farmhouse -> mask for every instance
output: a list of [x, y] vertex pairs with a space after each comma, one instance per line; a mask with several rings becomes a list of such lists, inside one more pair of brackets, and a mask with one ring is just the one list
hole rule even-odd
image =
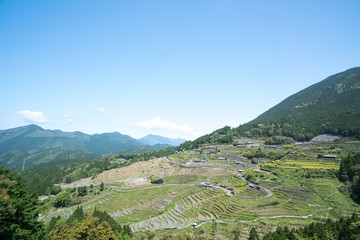
[[204, 163], [208, 161], [204, 160], [195, 159], [193, 160], [192, 161], [192, 162], [197, 163]]
[[239, 165], [247, 166], [246, 165], [246, 163], [238, 161], [234, 161], [233, 163]]
[[322, 155], [320, 154], [316, 157], [319, 158], [337, 158], [337, 156], [335, 155]]

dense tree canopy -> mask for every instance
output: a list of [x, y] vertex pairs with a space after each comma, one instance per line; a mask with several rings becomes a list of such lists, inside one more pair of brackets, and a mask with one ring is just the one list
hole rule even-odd
[[[91, 217], [84, 213], [82, 208], [77, 208], [74, 212], [68, 219], [65, 223], [61, 224], [54, 230], [49, 233], [49, 239], [54, 240], [60, 240], [67, 239], [72, 240], [77, 239], [81, 240], [92, 239], [108, 240], [123, 239], [129, 239], [132, 234], [130, 228], [127, 226], [121, 226], [112, 218], [105, 212], [102, 212], [95, 209]], [[55, 221], [51, 221], [49, 225], [53, 227], [58, 219], [53, 220]]]
[[342, 159], [340, 166], [339, 175], [339, 179], [344, 182], [351, 182], [350, 189], [350, 193], [353, 200], [359, 203], [360, 201], [360, 154], [358, 153], [356, 154], [352, 154]]
[[285, 239], [292, 240], [304, 239], [321, 240], [356, 240], [360, 239], [360, 222], [358, 217], [355, 213], [350, 217], [345, 219], [341, 218], [337, 221], [333, 222], [330, 218], [324, 223], [312, 223], [304, 227], [297, 230], [293, 229], [289, 230], [289, 227], [280, 227], [274, 232], [267, 233], [262, 239], [265, 240], [281, 240]]
[[33, 195], [28, 194], [25, 190], [25, 186], [18, 179], [14, 179], [14, 175], [9, 173], [10, 172], [0, 166], [0, 239], [43, 239], [43, 228], [42, 223], [38, 221], [37, 202], [37, 198]]

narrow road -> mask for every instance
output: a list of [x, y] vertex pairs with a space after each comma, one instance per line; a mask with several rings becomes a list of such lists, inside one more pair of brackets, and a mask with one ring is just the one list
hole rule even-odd
[[[145, 187], [141, 187], [129, 189], [120, 189], [118, 185], [104, 184], [107, 186], [117, 188], [117, 191], [121, 191], [125, 192], [132, 191], [142, 190], [160, 187], [172, 186], [183, 185], [188, 186], [192, 186], [203, 187], [203, 185], [197, 184], [166, 184], [150, 186]], [[258, 198], [253, 198], [238, 196], [233, 195], [231, 191], [225, 188], [218, 186], [214, 185], [210, 185], [205, 187], [211, 187], [222, 190], [223, 191], [227, 194], [226, 195], [233, 197], [244, 199], [261, 200], [269, 198], [273, 196], [273, 193], [268, 189], [264, 188], [262, 189], [268, 193], [267, 196], [262, 197]], [[244, 182], [248, 182], [247, 180], [243, 178], [241, 174], [240, 173], [238, 174]]]
[[154, 188], [161, 187], [171, 186], [182, 185], [193, 186], [197, 186], [197, 184], [165, 184], [150, 186], [145, 187], [141, 187], [129, 189], [120, 189], [119, 186], [115, 185], [107, 184], [105, 184], [105, 186], [114, 187], [118, 188], [117, 189], [117, 191], [125, 191], [123, 192], [132, 191], [141, 190]]
[[[273, 196], [273, 192], [272, 192], [268, 189], [264, 188], [262, 189], [268, 193], [267, 196], [266, 196], [259, 198], [252, 198], [237, 196], [233, 196], [235, 197], [244, 199], [248, 199], [259, 200], [267, 199]], [[243, 181], [248, 182], [241, 174], [242, 173], [238, 173], [238, 175]]]

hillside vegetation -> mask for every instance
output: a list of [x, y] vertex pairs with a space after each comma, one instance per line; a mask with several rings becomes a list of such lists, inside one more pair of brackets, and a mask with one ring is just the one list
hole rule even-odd
[[79, 132], [63, 132], [59, 130], [46, 130], [36, 125], [26, 126], [0, 131], [0, 163], [7, 168], [14, 170], [22, 169], [25, 160], [25, 168], [42, 163], [70, 159], [83, 159], [92, 160], [99, 157], [98, 155], [111, 153], [130, 154], [135, 154], [149, 152], [170, 147], [170, 145], [164, 144], [147, 145], [129, 136], [121, 134], [117, 132], [90, 135]]
[[233, 129], [228, 126], [201, 137], [193, 141], [188, 141], [180, 145], [180, 148], [188, 149], [194, 147], [207, 143], [213, 144], [232, 143], [235, 138], [245, 137], [252, 138], [265, 138], [268, 144], [280, 144], [289, 143], [293, 141], [307, 141], [320, 134], [330, 134], [351, 137], [360, 138], [360, 67], [356, 67], [340, 73], [331, 76], [322, 81], [307, 88], [287, 98], [277, 105], [262, 114], [255, 119], [245, 124]]
[[[356, 67], [329, 77], [324, 80], [305, 89], [289, 97], [277, 105], [267, 111], [249, 123], [239, 127], [233, 131], [243, 135], [273, 135], [278, 134], [294, 138], [296, 140], [308, 140], [317, 135], [325, 133], [346, 136], [360, 137], [360, 67]], [[254, 128], [258, 130], [251, 130]]]

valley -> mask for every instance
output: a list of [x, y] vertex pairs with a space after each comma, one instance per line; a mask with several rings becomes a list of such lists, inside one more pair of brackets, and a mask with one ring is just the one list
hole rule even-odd
[[[237, 127], [226, 126], [189, 142], [179, 138], [172, 139], [151, 134], [139, 139], [115, 132], [89, 135], [76, 131], [47, 130], [36, 125], [29, 125], [0, 131], [0, 161], [3, 166], [16, 172], [12, 173], [0, 166], [1, 199], [6, 207], [0, 208], [0, 216], [5, 216], [3, 235], [30, 236], [35, 233], [41, 239], [85, 239], [97, 239], [101, 237], [107, 239], [260, 239], [266, 240], [281, 239], [328, 239], [337, 234], [334, 239], [360, 239], [360, 222], [356, 214], [360, 214], [360, 158], [359, 89], [360, 66], [331, 76], [289, 97], [253, 120]], [[174, 130], [192, 130], [188, 125], [176, 125], [157, 117], [148, 122], [138, 122], [137, 126], [147, 127], [152, 123], [159, 128], [166, 126]], [[27, 220], [17, 216], [19, 211]]]
[[[94, 177], [85, 178], [69, 184], [61, 184], [62, 192], [68, 192], [70, 198], [77, 198], [78, 204], [61, 208], [52, 207], [55, 197], [44, 200], [41, 220], [48, 224], [52, 217], [61, 216], [59, 223], [65, 221], [79, 206], [89, 215], [96, 209], [106, 212], [119, 223], [128, 225], [137, 240], [155, 232], [157, 237], [184, 234], [191, 236], [199, 235], [206, 238], [210, 237], [231, 239], [237, 234], [242, 239], [247, 239], [251, 227], [255, 226], [261, 235], [285, 224], [292, 227], [298, 228], [314, 221], [322, 221], [328, 218], [338, 218], [360, 212], [360, 207], [347, 195], [345, 185], [338, 180], [337, 172], [340, 167], [341, 158], [354, 151], [359, 151], [360, 142], [343, 138], [328, 142], [305, 142], [283, 145], [267, 145], [262, 139], [239, 139], [232, 144], [212, 145], [204, 145], [198, 148], [189, 150], [179, 150], [168, 156], [134, 163], [128, 166], [105, 171]], [[89, 190], [92, 185], [94, 190], [81, 199], [75, 195], [74, 189], [86, 186]], [[151, 183], [152, 175], [161, 178], [163, 182], [159, 184]], [[100, 184], [104, 184], [104, 190], [99, 190]], [[318, 157], [322, 156], [337, 156], [333, 158]]]

